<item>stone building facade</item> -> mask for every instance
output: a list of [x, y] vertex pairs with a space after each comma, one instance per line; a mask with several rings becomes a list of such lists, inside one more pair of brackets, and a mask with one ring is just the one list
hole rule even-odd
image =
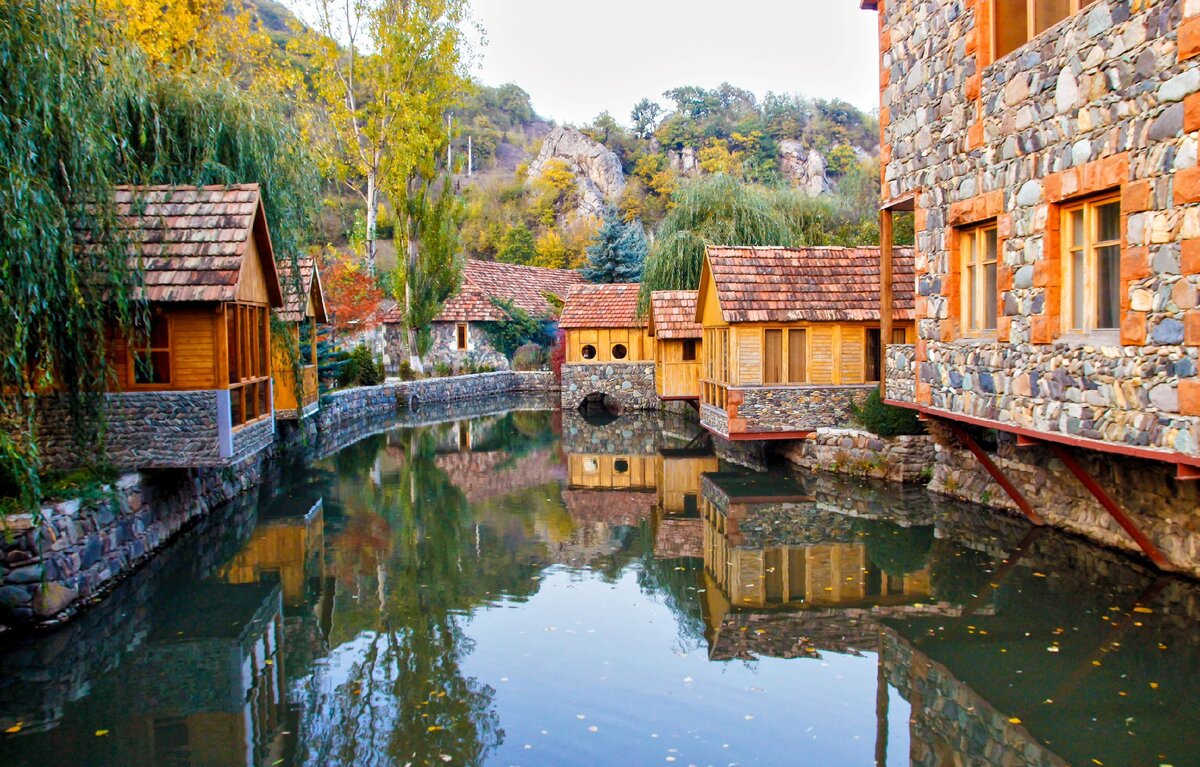
[[[1200, 4], [1192, 0], [1097, 0], [1028, 38], [1013, 39], [1012, 7], [992, 0], [866, 0], [880, 14], [881, 154], [885, 234], [894, 211], [914, 211], [917, 343], [887, 348], [887, 394], [893, 402], [983, 426], [1072, 446], [1074, 452], [1109, 451], [1143, 458], [1141, 471], [1157, 479], [1162, 514], [1170, 514], [1174, 476], [1195, 476], [1200, 466], [1200, 379], [1196, 378], [1200, 333], [1200, 168], [1197, 164], [1200, 96]], [[1028, 7], [1041, 14], [1052, 4], [1031, 2]]]
[[640, 362], [622, 363], [612, 362], [607, 364], [563, 364], [562, 369], [562, 406], [564, 410], [577, 410], [588, 396], [602, 395], [610, 406], [622, 411], [635, 410], [652, 410], [658, 408], [659, 402], [655, 388], [655, 367], [653, 362]]

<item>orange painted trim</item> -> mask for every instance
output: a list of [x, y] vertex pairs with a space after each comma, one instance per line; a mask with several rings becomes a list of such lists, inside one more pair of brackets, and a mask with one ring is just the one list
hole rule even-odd
[[[1200, 467], [1200, 456], [1189, 456], [1170, 451], [1109, 443], [1087, 438], [1075, 437], [1054, 432], [1047, 432], [997, 421], [943, 410], [935, 407], [907, 402], [885, 399], [886, 404], [916, 410], [929, 415], [958, 421], [1045, 441], [1102, 452], [1174, 464], [1181, 464]], [[1200, 381], [1194, 383], [1200, 386]]]

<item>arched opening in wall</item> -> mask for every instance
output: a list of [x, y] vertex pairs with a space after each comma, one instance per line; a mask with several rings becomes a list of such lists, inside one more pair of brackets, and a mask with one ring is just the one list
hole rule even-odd
[[597, 350], [595, 346], [590, 344], [585, 344], [581, 349], [581, 355], [583, 359], [588, 360], [596, 359], [597, 354]]
[[612, 347], [611, 352], [612, 358], [616, 360], [621, 360], [626, 358], [628, 354], [627, 347], [623, 344], [616, 344]]
[[629, 461], [625, 459], [616, 459], [613, 464], [614, 473], [619, 474], [624, 474], [629, 472]]
[[584, 397], [579, 406], [579, 412], [584, 417], [585, 421], [594, 425], [604, 425], [613, 421], [620, 415], [621, 410], [619, 402], [608, 395], [598, 392], [594, 392]]

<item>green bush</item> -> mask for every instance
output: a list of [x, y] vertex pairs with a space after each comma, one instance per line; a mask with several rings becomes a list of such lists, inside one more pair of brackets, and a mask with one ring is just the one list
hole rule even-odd
[[398, 375], [401, 380], [406, 381], [414, 380], [416, 377], [415, 373], [409, 360], [403, 360], [398, 367]]
[[526, 343], [518, 348], [514, 353], [512, 361], [514, 370], [541, 370], [546, 366], [548, 359], [547, 351], [542, 347], [533, 343]]
[[453, 370], [450, 364], [446, 362], [436, 362], [433, 366], [433, 372], [436, 377], [448, 377], [453, 375]]
[[380, 385], [385, 379], [382, 362], [377, 360], [366, 345], [359, 345], [350, 352], [344, 366], [341, 371], [338, 381], [339, 387], [368, 386]]
[[903, 435], [915, 435], [925, 433], [924, 425], [918, 420], [916, 411], [890, 405], [884, 403], [878, 389], [873, 389], [863, 405], [851, 405], [851, 415], [867, 430], [879, 436], [888, 437]]

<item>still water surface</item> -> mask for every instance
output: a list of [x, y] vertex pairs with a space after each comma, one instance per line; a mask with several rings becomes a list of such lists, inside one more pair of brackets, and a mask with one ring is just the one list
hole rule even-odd
[[590, 425], [575, 416], [496, 403], [485, 418], [386, 429], [307, 465], [289, 466], [254, 499], [232, 506], [186, 536], [102, 603], [60, 631], [0, 646], [0, 750], [3, 767], [54, 765], [1198, 765], [1200, 760], [1200, 588], [1191, 581], [1160, 577], [1110, 552], [985, 511], [890, 485], [773, 471], [762, 475], [722, 462], [690, 423], [646, 416]]

